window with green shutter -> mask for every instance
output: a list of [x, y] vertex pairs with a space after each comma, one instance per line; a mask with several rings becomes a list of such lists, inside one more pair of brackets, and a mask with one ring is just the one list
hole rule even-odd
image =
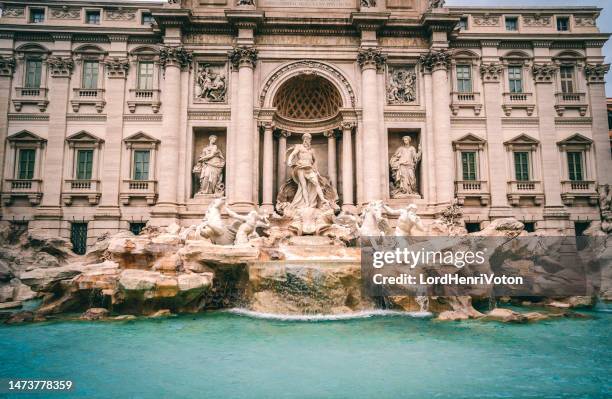
[[529, 152], [514, 152], [515, 175], [516, 181], [530, 181], [529, 170]]
[[85, 61], [83, 64], [82, 89], [97, 89], [98, 85], [99, 63], [98, 61]]
[[134, 180], [149, 180], [149, 170], [150, 150], [136, 150], [134, 153], [134, 177], [133, 175]]
[[26, 68], [25, 87], [30, 88], [40, 88], [41, 83], [42, 67], [42, 60], [35, 60], [31, 59], [26, 61]]
[[93, 160], [93, 150], [78, 150], [77, 155], [76, 180], [91, 180], [92, 176]]
[[472, 181], [477, 179], [476, 158], [476, 152], [462, 152], [461, 155], [462, 160], [463, 180], [468, 180]]
[[458, 92], [465, 93], [472, 93], [472, 86], [471, 65], [457, 65], [456, 69], [457, 79], [457, 88]]
[[582, 181], [584, 176], [583, 175], [582, 152], [567, 152], [568, 165], [569, 179], [572, 181]]
[[19, 152], [18, 175], [19, 179], [29, 180], [33, 179], [34, 175], [36, 149], [20, 149]]

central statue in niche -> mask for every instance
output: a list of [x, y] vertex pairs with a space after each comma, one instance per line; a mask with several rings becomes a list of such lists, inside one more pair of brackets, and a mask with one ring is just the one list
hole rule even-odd
[[393, 182], [391, 189], [391, 198], [402, 198], [419, 197], [416, 173], [417, 166], [421, 159], [422, 153], [420, 144], [418, 150], [410, 144], [412, 140], [410, 136], [402, 136], [403, 145], [398, 148], [390, 160], [391, 175]]
[[329, 224], [329, 220], [339, 208], [337, 204], [338, 196], [336, 191], [327, 178], [321, 175], [317, 168], [315, 153], [311, 145], [312, 136], [307, 133], [302, 136], [302, 143], [296, 145], [288, 150], [287, 164], [291, 169], [290, 178], [281, 186], [277, 199], [277, 209], [280, 214], [294, 219], [294, 227], [302, 234], [313, 234], [322, 226]]

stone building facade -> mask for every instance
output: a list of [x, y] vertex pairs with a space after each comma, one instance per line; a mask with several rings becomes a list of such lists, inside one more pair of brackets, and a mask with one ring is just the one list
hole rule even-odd
[[1, 217], [58, 235], [89, 237], [90, 245], [102, 232], [141, 227], [143, 223], [188, 225], [200, 220], [212, 199], [224, 195], [235, 210], [245, 211], [257, 206], [271, 212], [278, 203], [280, 189], [291, 173], [286, 160], [294, 145], [310, 134], [319, 172], [337, 192], [338, 207], [353, 212], [366, 202], [381, 200], [397, 208], [414, 202], [425, 221], [457, 198], [472, 229], [491, 219], [514, 216], [534, 229], [570, 232], [599, 218], [597, 185], [612, 183], [604, 77], [609, 68], [600, 50], [610, 35], [599, 32], [596, 23], [600, 10], [592, 7], [564, 8], [447, 8], [441, 0], [171, 0], [167, 2], [14, 0], [4, 2], [0, 26], [0, 135]]

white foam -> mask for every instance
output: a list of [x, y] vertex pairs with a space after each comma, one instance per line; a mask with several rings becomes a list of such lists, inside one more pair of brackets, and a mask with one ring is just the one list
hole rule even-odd
[[302, 321], [309, 322], [346, 320], [384, 316], [395, 316], [421, 318], [431, 317], [433, 313], [427, 312], [409, 312], [386, 310], [377, 310], [363, 311], [340, 314], [321, 314], [303, 315], [281, 314], [258, 312], [242, 308], [234, 308], [225, 311], [229, 313], [255, 318], [288, 321]]

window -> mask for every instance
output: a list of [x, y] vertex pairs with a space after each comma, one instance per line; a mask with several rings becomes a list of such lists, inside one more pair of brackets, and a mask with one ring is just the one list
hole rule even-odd
[[467, 30], [468, 28], [468, 18], [466, 17], [461, 17], [458, 26], [460, 29], [461, 30]]
[[32, 180], [34, 176], [34, 172], [36, 149], [20, 149], [19, 152], [18, 177], [18, 179], [27, 180]]
[[529, 152], [514, 152], [515, 176], [517, 181], [530, 181], [529, 166]]
[[523, 93], [522, 74], [522, 66], [511, 66], [508, 68], [509, 86], [510, 93]]
[[518, 31], [518, 18], [516, 17], [506, 17], [505, 20], [505, 26], [507, 31]]
[[25, 87], [30, 88], [40, 88], [41, 83], [42, 67], [42, 60], [33, 60], [31, 59], [26, 61], [25, 82]]
[[98, 10], [87, 10], [85, 14], [85, 22], [88, 24], [93, 24], [97, 25], [100, 24], [100, 11]]
[[561, 84], [561, 89], [563, 93], [574, 93], [574, 66], [561, 66], [560, 70]]
[[481, 231], [480, 223], [476, 222], [466, 222], [465, 225], [465, 227], [468, 233], [473, 233]]
[[477, 179], [476, 174], [476, 152], [462, 152], [461, 155], [462, 160], [463, 180], [467, 180], [472, 181]]
[[36, 8], [32, 8], [31, 10], [30, 8], [30, 13], [29, 17], [30, 23], [43, 23], [45, 19], [45, 11], [44, 9]]
[[557, 17], [557, 31], [569, 31], [569, 18], [567, 17]]
[[582, 152], [567, 152], [568, 165], [569, 179], [572, 181], [582, 181], [583, 179]]
[[129, 230], [135, 235], [139, 235], [146, 226], [146, 223], [142, 222], [133, 222], [129, 223]]
[[465, 93], [471, 93], [472, 89], [471, 66], [469, 65], [457, 65], [456, 69], [457, 75], [457, 88], [458, 92]]
[[149, 25], [153, 23], [154, 21], [154, 20], [151, 13], [148, 13], [144, 12], [143, 14], [142, 12], [141, 24], [144, 25]]
[[524, 230], [527, 232], [531, 233], [535, 232], [535, 222], [523, 222], [524, 226]]
[[98, 84], [99, 62], [97, 61], [85, 61], [83, 64], [82, 89], [97, 89]]
[[77, 150], [76, 180], [91, 180], [92, 176], [93, 162], [93, 149], [88, 149], [86, 150]]
[[140, 62], [138, 68], [138, 89], [143, 90], [153, 90], [153, 77], [154, 63], [150, 61]]
[[86, 253], [87, 245], [87, 237], [88, 223], [71, 223], [71, 241], [73, 248], [73, 252], [79, 255], [82, 255]]
[[609, 129], [612, 130], [612, 111], [610, 110], [609, 109], [607, 113], [608, 117], [608, 121]]
[[133, 176], [134, 180], [148, 180], [149, 176], [149, 172], [150, 152], [149, 150], [134, 150], [134, 166], [133, 170], [135, 175]]

